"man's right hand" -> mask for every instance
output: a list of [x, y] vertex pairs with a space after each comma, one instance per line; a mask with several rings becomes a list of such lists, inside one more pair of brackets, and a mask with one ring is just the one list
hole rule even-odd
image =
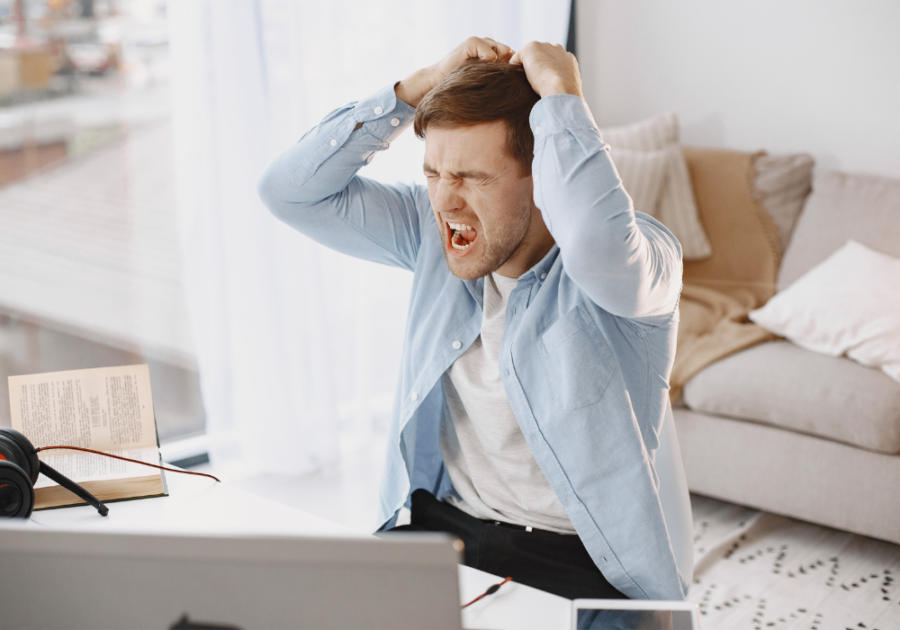
[[417, 107], [422, 98], [452, 71], [470, 59], [480, 59], [488, 61], [509, 61], [515, 51], [507, 46], [489, 38], [470, 37], [436, 64], [419, 70], [395, 85], [395, 93], [398, 98], [413, 107]]

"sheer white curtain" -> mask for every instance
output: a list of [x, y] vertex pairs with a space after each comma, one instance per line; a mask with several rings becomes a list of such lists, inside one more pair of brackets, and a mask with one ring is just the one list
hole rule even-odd
[[[435, 62], [468, 35], [490, 36], [516, 48], [533, 39], [565, 44], [570, 0], [318, 0], [172, 0], [169, 4], [176, 180], [185, 285], [199, 367], [213, 463], [231, 477], [262, 473], [300, 474], [336, 461], [343, 440], [364, 442], [375, 425], [388, 419], [399, 364], [411, 274], [333, 254], [276, 221], [259, 202], [254, 185], [267, 164], [329, 111]], [[422, 143], [409, 132], [364, 170], [364, 175], [386, 181], [421, 181]]]

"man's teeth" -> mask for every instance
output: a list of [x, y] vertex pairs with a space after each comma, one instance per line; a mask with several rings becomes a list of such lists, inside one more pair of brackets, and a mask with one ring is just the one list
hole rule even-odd
[[451, 243], [452, 247], [457, 250], [465, 250], [469, 248], [472, 244], [471, 242], [466, 244], [467, 245], [459, 245], [455, 242], [455, 238]]
[[467, 241], [460, 232], [465, 231], [474, 231], [472, 227], [466, 224], [447, 222], [448, 227], [452, 230], [451, 241], [451, 246], [457, 250], [466, 250], [471, 246], [473, 241], [468, 241], [463, 245], [458, 243], [459, 240]]

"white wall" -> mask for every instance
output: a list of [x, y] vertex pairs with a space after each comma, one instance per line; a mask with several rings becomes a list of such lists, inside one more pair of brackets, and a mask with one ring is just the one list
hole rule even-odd
[[900, 2], [889, 0], [757, 0], [751, 3], [714, 0], [580, 0], [578, 7], [578, 55], [588, 102], [600, 126], [627, 123], [671, 109], [681, 116], [683, 144], [751, 151], [763, 148], [771, 153], [808, 152], [817, 160], [817, 175], [833, 170], [900, 176]]

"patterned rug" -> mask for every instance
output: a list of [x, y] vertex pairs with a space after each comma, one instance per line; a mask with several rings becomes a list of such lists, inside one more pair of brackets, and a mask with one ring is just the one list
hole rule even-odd
[[699, 606], [704, 630], [801, 630], [900, 630], [900, 546], [703, 497], [692, 495], [694, 524], [695, 564], [694, 581], [688, 599]]

